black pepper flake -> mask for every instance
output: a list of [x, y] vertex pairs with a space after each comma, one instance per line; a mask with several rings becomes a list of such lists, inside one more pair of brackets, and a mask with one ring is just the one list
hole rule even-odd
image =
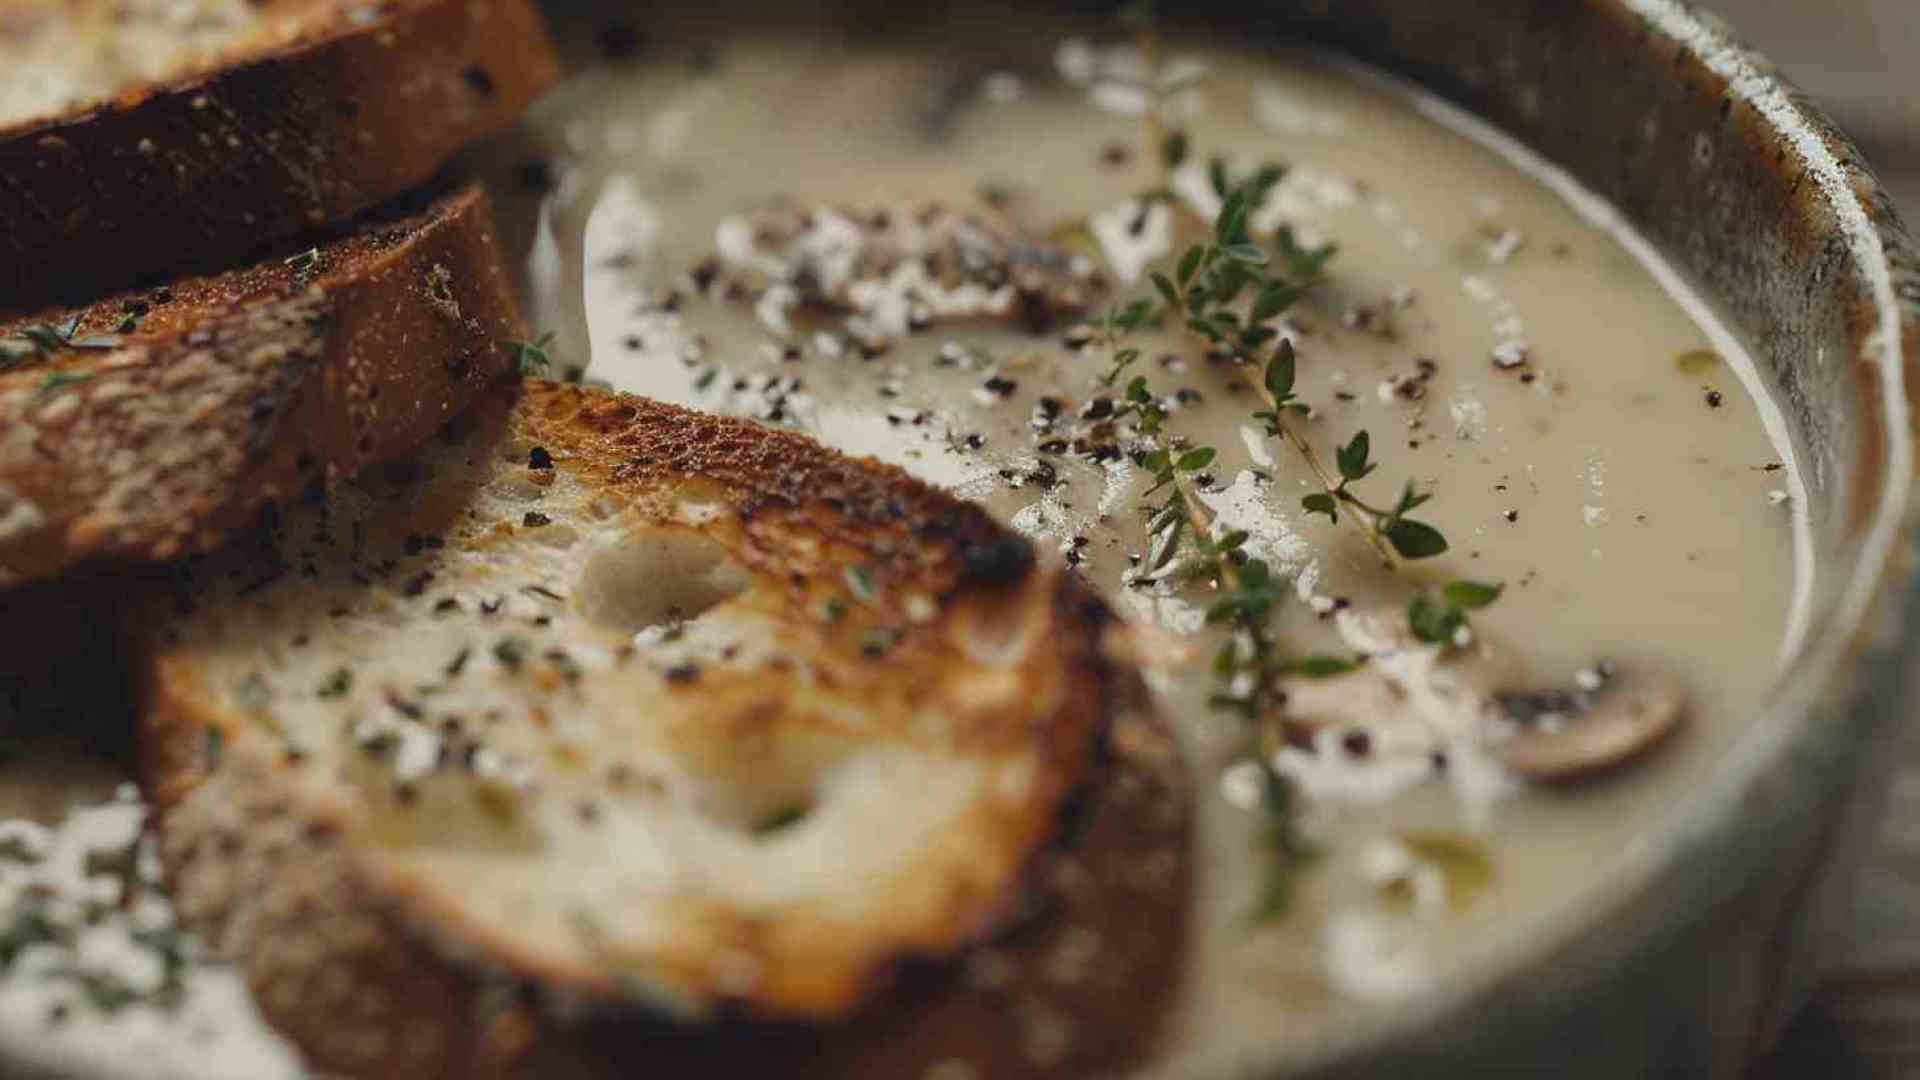
[[528, 511], [523, 518], [523, 525], [528, 528], [540, 528], [551, 524], [551, 518], [543, 513], [536, 511]]
[[1517, 522], [1519, 514], [1517, 510], [1513, 509], [1504, 511], [1503, 516], [1509, 523]]
[[700, 668], [692, 662], [685, 662], [668, 667], [663, 674], [668, 684], [677, 685], [689, 685], [697, 681], [700, 675]]
[[549, 451], [545, 447], [536, 446], [530, 451], [528, 461], [529, 468], [536, 470], [549, 470], [554, 468], [554, 462]]
[[1711, 408], [1718, 408], [1722, 406], [1723, 402], [1723, 395], [1718, 390], [1708, 390], [1705, 395], [1706, 404]]
[[1371, 738], [1368, 732], [1358, 729], [1346, 731], [1342, 738], [1342, 747], [1350, 755], [1356, 757], [1365, 757], [1372, 751]]
[[965, 551], [965, 579], [970, 582], [994, 586], [1011, 585], [1023, 580], [1035, 564], [1035, 556], [1031, 545], [1023, 539], [1016, 537], [1001, 537], [983, 544], [972, 546]]
[[984, 381], [983, 387], [988, 393], [1001, 397], [1011, 396], [1017, 389], [1017, 382], [998, 375], [992, 375]]
[[550, 193], [558, 185], [553, 164], [545, 158], [530, 158], [520, 162], [515, 168], [515, 178], [520, 188], [532, 194], [543, 195]]

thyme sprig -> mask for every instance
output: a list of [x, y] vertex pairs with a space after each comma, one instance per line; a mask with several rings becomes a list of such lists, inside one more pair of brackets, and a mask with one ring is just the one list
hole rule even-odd
[[514, 362], [517, 374], [523, 377], [533, 377], [544, 376], [551, 371], [553, 363], [548, 351], [554, 340], [555, 333], [551, 331], [542, 334], [532, 342], [518, 341], [509, 341], [504, 344], [505, 349]]
[[1410, 628], [1416, 637], [1427, 643], [1448, 647], [1460, 645], [1464, 631], [1469, 629], [1468, 612], [1488, 607], [1499, 598], [1505, 587], [1500, 584], [1458, 579], [1444, 584], [1437, 597], [1423, 592], [1413, 597], [1409, 602], [1407, 613]]
[[1443, 553], [1449, 548], [1444, 535], [1431, 525], [1406, 515], [1432, 499], [1431, 493], [1418, 493], [1411, 481], [1407, 481], [1397, 502], [1390, 508], [1368, 503], [1350, 489], [1350, 485], [1373, 472], [1378, 465], [1370, 460], [1370, 435], [1362, 429], [1346, 444], [1337, 449], [1335, 457], [1339, 479], [1324, 491], [1310, 494], [1302, 498], [1302, 506], [1308, 514], [1324, 514], [1337, 525], [1342, 504], [1363, 522], [1372, 536], [1385, 538], [1397, 553], [1408, 559], [1428, 558]]
[[[1207, 624], [1227, 627], [1230, 635], [1212, 662], [1218, 688], [1209, 696], [1209, 706], [1242, 717], [1257, 747], [1263, 719], [1280, 706], [1279, 678], [1285, 674], [1326, 675], [1348, 670], [1352, 662], [1330, 657], [1285, 658], [1272, 630], [1273, 615], [1285, 596], [1285, 580], [1262, 559], [1246, 553], [1247, 531], [1220, 529], [1218, 515], [1196, 494], [1195, 476], [1214, 462], [1218, 451], [1212, 446], [1175, 446], [1166, 432], [1167, 409], [1148, 387], [1145, 375], [1131, 378], [1115, 416], [1131, 416], [1135, 430], [1148, 445], [1140, 464], [1153, 475], [1146, 508], [1148, 543], [1142, 581], [1174, 568], [1184, 577], [1210, 580], [1219, 591], [1205, 613]], [[1275, 768], [1268, 754], [1255, 753], [1261, 772], [1262, 843], [1268, 851], [1267, 877], [1254, 918], [1268, 920], [1283, 912], [1295, 879], [1316, 853], [1297, 827], [1291, 782]], [[1125, 368], [1122, 329], [1131, 306], [1107, 321], [1107, 343], [1114, 372]]]
[[[1114, 385], [1142, 355], [1128, 340], [1135, 331], [1172, 319], [1206, 344], [1210, 352], [1260, 370], [1258, 419], [1305, 462], [1324, 490], [1305, 497], [1308, 512], [1325, 512], [1336, 525], [1343, 505], [1388, 566], [1445, 552], [1447, 543], [1437, 529], [1408, 515], [1431, 498], [1408, 484], [1393, 507], [1375, 506], [1350, 487], [1375, 471], [1369, 434], [1364, 429], [1337, 450], [1332, 472], [1289, 421], [1313, 412], [1295, 393], [1298, 355], [1275, 322], [1325, 276], [1334, 247], [1303, 248], [1283, 229], [1272, 253], [1252, 237], [1248, 218], [1282, 174], [1269, 166], [1224, 194], [1209, 237], [1184, 251], [1169, 274], [1156, 271], [1149, 276], [1159, 300], [1136, 300], [1110, 310], [1095, 328], [1107, 362], [1099, 381]], [[1138, 463], [1152, 475], [1144, 511], [1148, 543], [1138, 580], [1154, 580], [1171, 572], [1189, 580], [1208, 579], [1217, 590], [1205, 620], [1229, 631], [1212, 664], [1217, 687], [1209, 696], [1210, 707], [1239, 716], [1248, 726], [1262, 778], [1262, 842], [1270, 856], [1257, 918], [1269, 919], [1283, 911], [1296, 877], [1315, 853], [1298, 828], [1292, 786], [1260, 739], [1282, 702], [1279, 680], [1286, 676], [1327, 677], [1353, 670], [1355, 660], [1334, 656], [1288, 657], [1273, 634], [1273, 614], [1285, 596], [1285, 582], [1264, 560], [1246, 553], [1247, 532], [1224, 528], [1196, 490], [1196, 476], [1218, 457], [1214, 446], [1178, 443], [1167, 433], [1168, 410], [1142, 374], [1131, 377], [1114, 414], [1129, 418], [1145, 446]], [[1469, 610], [1497, 598], [1499, 588], [1454, 582], [1438, 598], [1415, 597], [1421, 613], [1417, 632], [1457, 636]], [[1224, 165], [1215, 165], [1212, 182], [1221, 189], [1227, 184]]]
[[[1390, 510], [1368, 504], [1347, 488], [1357, 476], [1329, 471], [1312, 445], [1289, 422], [1289, 418], [1312, 416], [1312, 408], [1296, 396], [1297, 353], [1289, 340], [1274, 323], [1323, 279], [1335, 247], [1304, 248], [1283, 228], [1277, 244], [1281, 273], [1269, 271], [1275, 259], [1251, 237], [1249, 218], [1282, 174], [1278, 166], [1266, 166], [1225, 194], [1208, 240], [1190, 246], [1176, 262], [1173, 276], [1156, 271], [1150, 277], [1167, 311], [1211, 349], [1238, 364], [1257, 366], [1263, 372], [1255, 388], [1265, 407], [1254, 414], [1270, 436], [1286, 444], [1314, 474], [1322, 489], [1302, 500], [1307, 512], [1324, 512], [1337, 525], [1336, 505], [1345, 504], [1385, 566], [1395, 567], [1399, 558], [1420, 559], [1446, 551], [1445, 538], [1434, 528], [1404, 515], [1431, 496], [1414, 494], [1410, 484], [1401, 504]], [[1364, 450], [1370, 440], [1363, 429], [1354, 439]], [[1215, 168], [1214, 184], [1225, 184], [1224, 168]], [[1373, 468], [1362, 456], [1360, 476]], [[1243, 310], [1236, 305], [1243, 294], [1251, 296]]]
[[61, 324], [44, 323], [24, 325], [7, 338], [0, 338], [0, 372], [34, 361], [48, 359], [66, 349], [103, 349], [119, 347], [121, 340], [117, 335], [98, 335], [76, 336], [83, 316], [77, 313]]
[[[1311, 407], [1295, 398], [1293, 391], [1296, 358], [1291, 344], [1273, 322], [1322, 280], [1336, 247], [1302, 248], [1289, 228], [1280, 229], [1275, 246], [1282, 273], [1269, 272], [1274, 260], [1251, 236], [1250, 218], [1286, 170], [1269, 162], [1240, 184], [1231, 184], [1226, 159], [1216, 156], [1209, 164], [1209, 181], [1222, 203], [1207, 241], [1190, 246], [1177, 261], [1172, 277], [1156, 270], [1150, 278], [1167, 312], [1210, 347], [1238, 363], [1258, 365], [1265, 372], [1257, 389], [1267, 406], [1256, 413], [1270, 437], [1281, 440], [1307, 465], [1323, 489], [1302, 499], [1307, 513], [1324, 513], [1338, 526], [1337, 508], [1343, 504], [1385, 566], [1395, 568], [1399, 558], [1423, 559], [1447, 551], [1446, 539], [1434, 526], [1406, 517], [1407, 512], [1431, 497], [1414, 493], [1410, 481], [1399, 503], [1389, 510], [1364, 501], [1348, 488], [1356, 477], [1328, 470], [1311, 444], [1287, 423], [1288, 415], [1311, 416]], [[1152, 0], [1136, 0], [1121, 10], [1120, 20], [1134, 35], [1142, 60], [1147, 106], [1143, 117], [1148, 150], [1158, 166], [1158, 185], [1139, 196], [1143, 206], [1156, 200], [1175, 204], [1170, 176], [1190, 155], [1189, 133], [1168, 127], [1167, 86], [1160, 64], [1160, 39]], [[1111, 345], [1117, 315], [1124, 315], [1134, 327], [1156, 320], [1157, 313], [1134, 302], [1105, 320]], [[1109, 349], [1115, 363], [1103, 380], [1110, 386], [1139, 355], [1137, 350]], [[1234, 306], [1244, 293], [1252, 297], [1243, 311]], [[1367, 432], [1354, 436], [1365, 446]]]

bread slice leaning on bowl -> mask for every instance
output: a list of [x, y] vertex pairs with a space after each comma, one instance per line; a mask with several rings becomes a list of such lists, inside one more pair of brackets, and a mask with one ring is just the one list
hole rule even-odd
[[531, 0], [194, 0], [163, 4], [89, 0], [24, 0], [0, 17], [0, 63], [9, 73], [0, 106], [0, 304], [68, 302], [187, 271], [210, 272], [255, 256], [281, 240], [362, 213], [426, 182], [463, 146], [506, 127], [557, 78], [557, 62]]
[[249, 524], [264, 503], [413, 451], [514, 367], [506, 343], [524, 335], [510, 281], [497, 249], [488, 198], [479, 187], [469, 187], [368, 221], [311, 249], [279, 252], [254, 265], [0, 322], [0, 588], [48, 577], [85, 563], [164, 561], [217, 544], [229, 530]]
[[794, 434], [583, 387], [532, 382], [504, 389], [417, 458], [296, 502], [228, 550], [178, 565], [132, 618], [146, 787], [156, 805], [160, 850], [181, 916], [244, 972], [264, 1012], [324, 1070], [357, 1076], [640, 1075], [729, 1063], [799, 1075], [918, 1076], [947, 1060], [999, 1077], [1084, 1075], [1144, 1052], [1176, 984], [1185, 916], [1187, 844], [1179, 765], [1130, 665], [1113, 657], [1113, 619], [1080, 581], [984, 514], [885, 465], [847, 458]]

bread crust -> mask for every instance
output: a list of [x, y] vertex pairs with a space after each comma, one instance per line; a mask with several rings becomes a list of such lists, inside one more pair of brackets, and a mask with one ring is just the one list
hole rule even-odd
[[[983, 512], [928, 488], [893, 467], [845, 458], [797, 435], [639, 399], [544, 383], [528, 383], [503, 436], [500, 398], [481, 408], [475, 438], [535, 445], [599, 485], [648, 487], [693, 478], [718, 491], [749, 529], [804, 530], [827, 545], [859, 544], [875, 573], [943, 584], [942, 609], [1003, 590], [1050, 589], [1051, 652], [1067, 670], [1065, 699], [1041, 723], [1077, 797], [1065, 803], [1018, 878], [1023, 884], [961, 934], [963, 967], [906, 954], [869, 990], [863, 1010], [823, 1024], [725, 1021], [683, 1028], [641, 1011], [597, 980], [526, 955], [346, 842], [351, 815], [313, 796], [253, 720], [227, 712], [191, 646], [153, 628], [204, 600], [189, 589], [137, 619], [144, 777], [159, 815], [161, 850], [182, 916], [244, 970], [266, 1014], [323, 1068], [351, 1076], [620, 1076], [739, 1069], [856, 1077], [918, 1076], [947, 1061], [996, 1077], [1068, 1077], [1113, 1069], [1148, 1052], [1178, 981], [1188, 897], [1185, 801], [1179, 763], [1134, 671], [1108, 657], [1109, 615], [1076, 577], [1006, 555], [1011, 537]], [[465, 512], [457, 507], [411, 512], [408, 530]], [[207, 755], [207, 730], [224, 732], [217, 761]]]
[[82, 563], [166, 561], [213, 545], [275, 498], [413, 451], [513, 366], [502, 343], [524, 335], [508, 273], [499, 257], [485, 192], [472, 185], [432, 202], [422, 211], [371, 222], [316, 249], [214, 276], [175, 281], [164, 304], [145, 291], [0, 324], [0, 338], [32, 325], [75, 325], [74, 340], [115, 331], [134, 304], [151, 307], [141, 325], [110, 348], [55, 347], [0, 372], [0, 587], [48, 577]]
[[336, 23], [213, 73], [143, 88], [79, 113], [0, 127], [0, 295], [11, 305], [79, 299], [187, 270], [204, 273], [250, 258], [289, 237], [358, 214], [428, 181], [457, 149], [507, 126], [556, 79], [559, 66], [531, 0], [386, 0], [373, 19], [350, 18], [344, 5]]

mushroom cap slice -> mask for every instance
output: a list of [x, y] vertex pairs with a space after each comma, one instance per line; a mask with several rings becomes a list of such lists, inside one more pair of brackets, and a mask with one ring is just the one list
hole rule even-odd
[[1567, 783], [1589, 778], [1629, 762], [1668, 738], [1681, 724], [1685, 711], [1685, 697], [1672, 680], [1644, 674], [1626, 675], [1597, 694], [1588, 708], [1559, 727], [1532, 726], [1496, 746], [1496, 757], [1504, 767], [1529, 780], [1542, 783]]

